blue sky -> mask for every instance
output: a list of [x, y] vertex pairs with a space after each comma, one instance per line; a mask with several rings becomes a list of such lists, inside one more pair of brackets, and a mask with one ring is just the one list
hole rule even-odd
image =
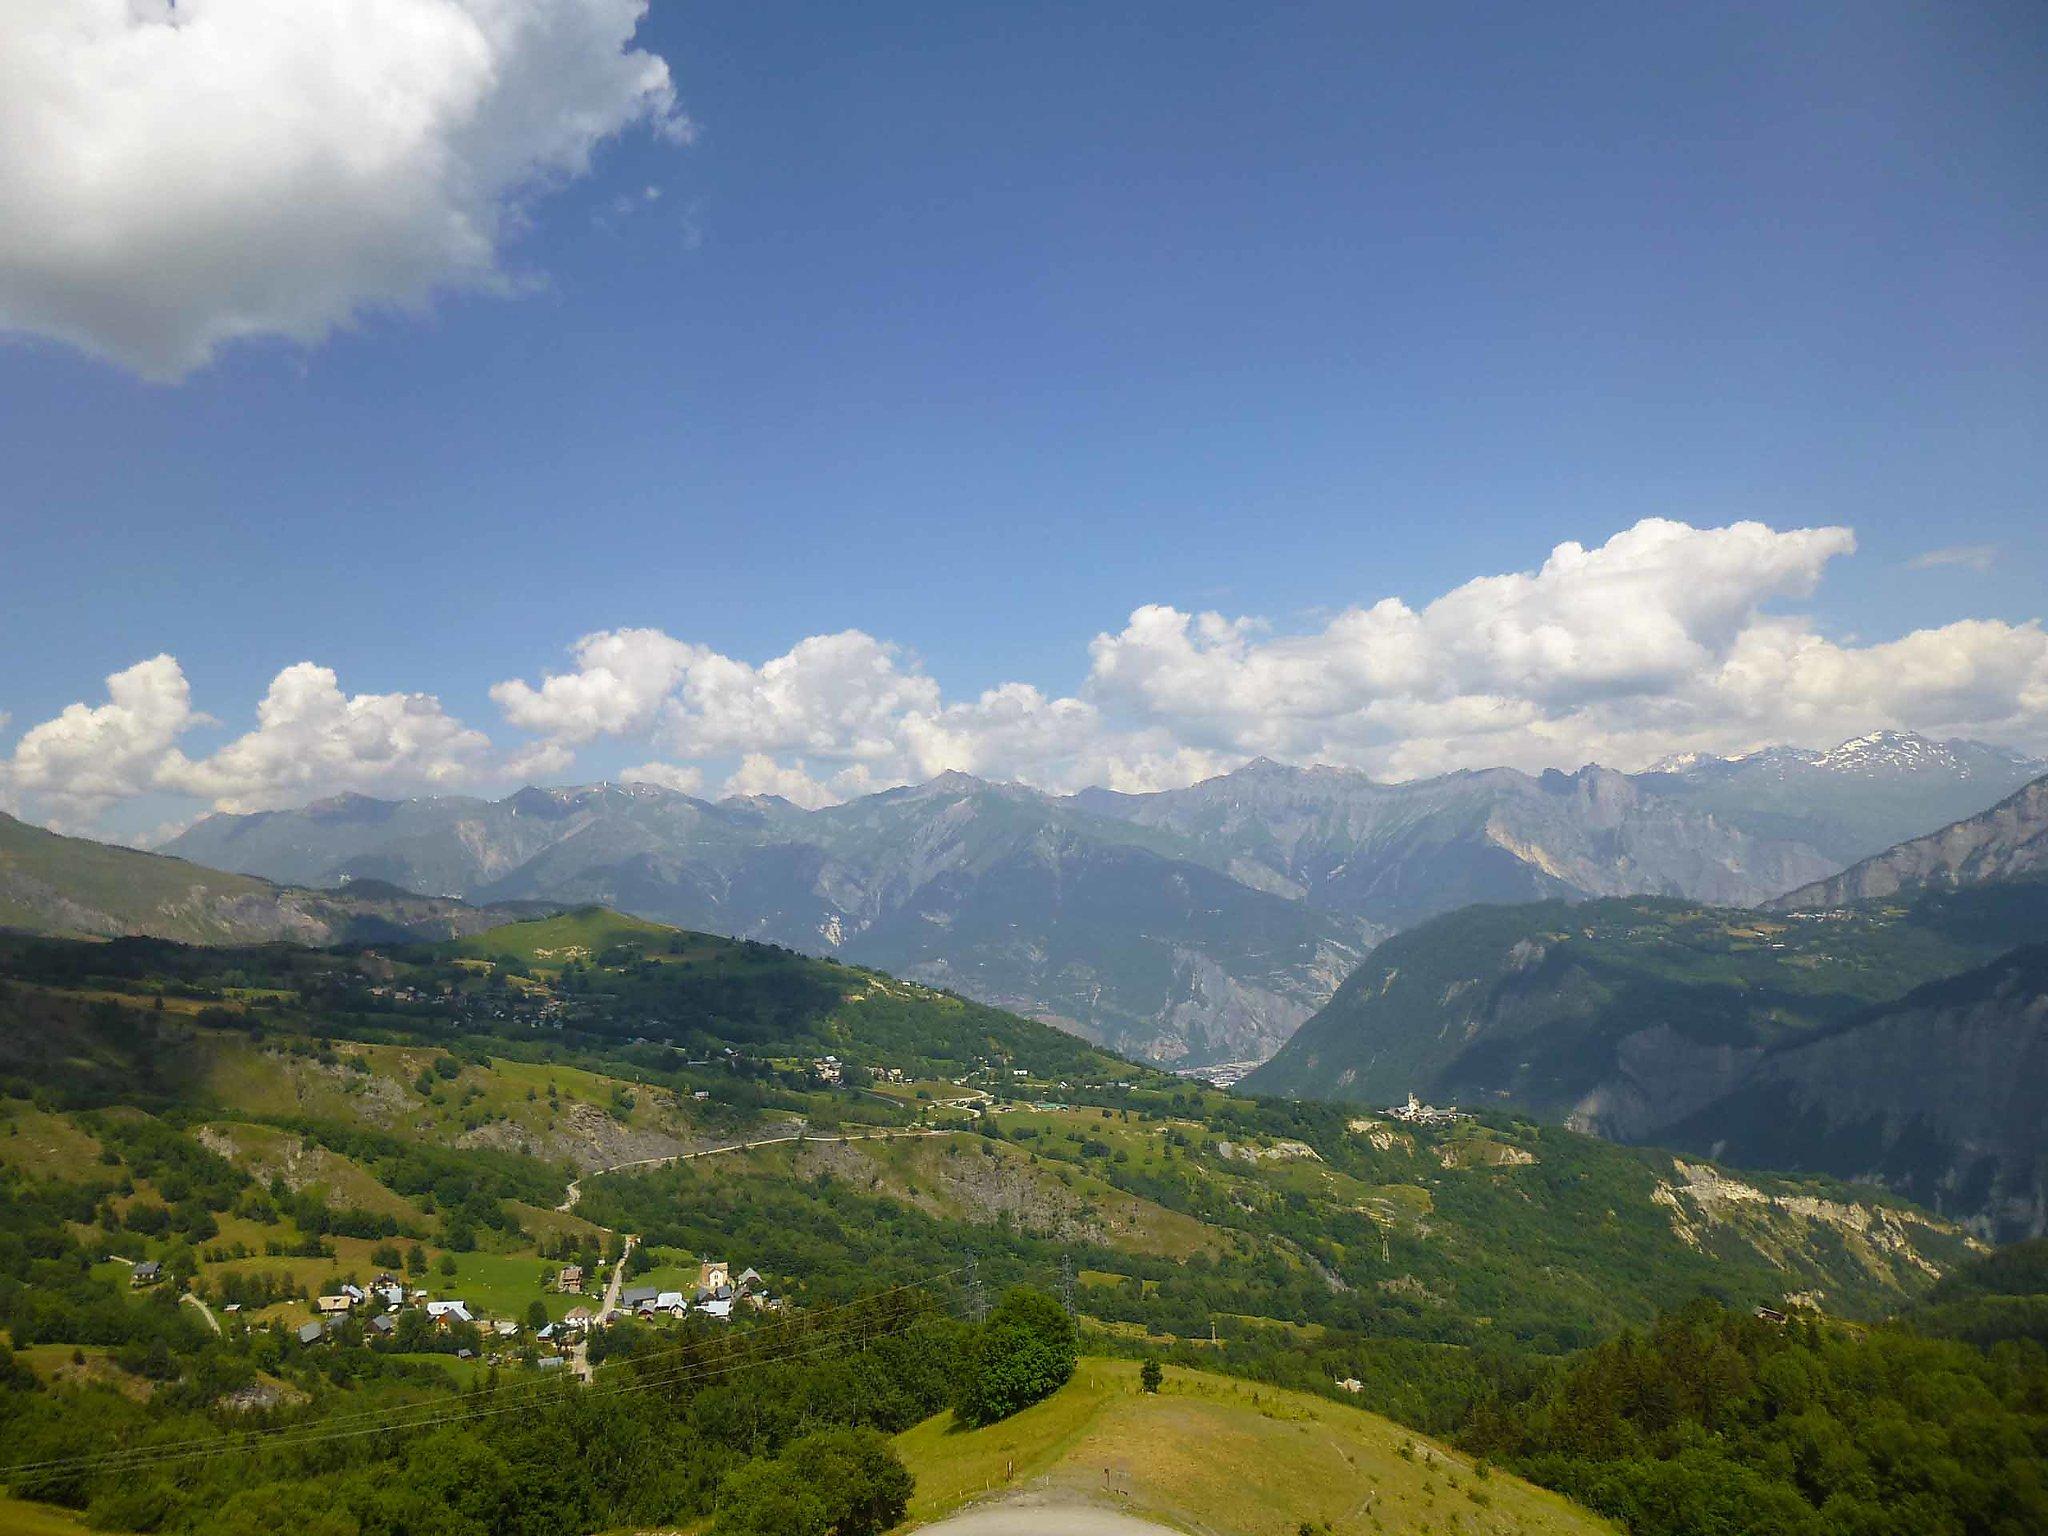
[[[422, 692], [492, 743], [438, 783], [502, 781], [506, 755], [551, 733], [508, 721], [492, 685], [570, 672], [579, 636], [642, 627], [756, 667], [809, 637], [861, 631], [950, 704], [1013, 681], [1100, 715], [1052, 754], [962, 747], [977, 768], [1045, 779], [1198, 771], [1264, 747], [1400, 773], [1483, 758], [1483, 744], [1415, 714], [1352, 724], [1380, 685], [1283, 729], [1249, 696], [1219, 721], [1186, 697], [1269, 677], [1289, 636], [1322, 643], [1289, 664], [1341, 672], [1330, 617], [1394, 597], [1416, 611], [1474, 578], [1533, 571], [1565, 540], [1596, 549], [1643, 520], [1853, 531], [1854, 542], [1757, 575], [1687, 627], [1695, 669], [1726, 665], [1740, 633], [1789, 614], [1840, 648], [1942, 633], [1969, 677], [1946, 695], [1859, 695], [1854, 677], [1802, 714], [1672, 705], [1668, 677], [1622, 718], [1610, 678], [1561, 698], [1550, 675], [1404, 684], [1408, 700], [1513, 699], [1558, 729], [1501, 742], [1501, 761], [1826, 733], [1856, 719], [2038, 739], [2048, 674], [2026, 638], [2048, 571], [2047, 11], [2014, 4], [1636, 7], [655, 5], [628, 46], [664, 60], [694, 136], [627, 121], [582, 171], [506, 198], [496, 292], [453, 278], [420, 310], [365, 309], [327, 340], [241, 339], [172, 383], [85, 351], [8, 294], [22, 267], [0, 240], [0, 523], [1, 751], [72, 703], [101, 707], [107, 675], [167, 653], [214, 724], [176, 726], [189, 762], [248, 730], [275, 674], [305, 660], [333, 669], [343, 696]], [[750, 754], [847, 791], [941, 760], [855, 740], [872, 723], [685, 729], [630, 709], [634, 727], [570, 737], [541, 767], [577, 779], [653, 761], [700, 764], [712, 791]], [[142, 762], [130, 791], [62, 805], [61, 754], [14, 788], [19, 809], [128, 832], [198, 807], [340, 787], [400, 790], [409, 769], [212, 793]], [[1267, 624], [1182, 648], [1209, 682], [1114, 684], [1088, 647], [1144, 604]], [[677, 665], [663, 698], [703, 716]], [[893, 698], [878, 720], [945, 707]], [[1982, 655], [1963, 622], [2003, 625]]]

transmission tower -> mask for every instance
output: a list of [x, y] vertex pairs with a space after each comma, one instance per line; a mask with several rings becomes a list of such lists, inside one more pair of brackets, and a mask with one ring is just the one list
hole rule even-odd
[[977, 1256], [971, 1253], [967, 1257], [965, 1282], [968, 1314], [978, 1326], [986, 1320], [988, 1305], [979, 1272]]

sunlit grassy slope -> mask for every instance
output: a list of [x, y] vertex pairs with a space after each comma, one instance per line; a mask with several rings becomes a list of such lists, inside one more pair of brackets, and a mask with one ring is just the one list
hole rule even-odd
[[905, 1530], [942, 1518], [967, 1504], [1011, 1492], [1041, 1497], [1061, 1494], [1096, 1501], [1208, 1536], [1294, 1536], [1304, 1521], [1335, 1536], [1402, 1536], [1406, 1533], [1464, 1533], [1468, 1536], [1567, 1536], [1614, 1531], [1609, 1522], [1498, 1470], [1480, 1477], [1469, 1459], [1371, 1414], [1335, 1402], [1202, 1372], [1169, 1369], [1160, 1394], [1143, 1394], [1135, 1362], [1086, 1358], [1070, 1383], [1052, 1398], [996, 1426], [961, 1432], [946, 1413], [897, 1436], [897, 1449], [918, 1481]]
[[0, 1496], [0, 1531], [9, 1536], [84, 1536], [88, 1528], [80, 1519], [68, 1511], [46, 1505]]

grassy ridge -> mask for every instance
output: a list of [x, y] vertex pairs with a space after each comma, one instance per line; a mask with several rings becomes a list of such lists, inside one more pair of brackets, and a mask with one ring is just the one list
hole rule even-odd
[[1614, 1530], [1606, 1521], [1505, 1473], [1478, 1474], [1472, 1459], [1369, 1413], [1330, 1400], [1198, 1371], [1171, 1369], [1159, 1394], [1141, 1392], [1136, 1362], [1085, 1357], [1071, 1382], [1052, 1397], [999, 1424], [961, 1431], [949, 1411], [900, 1435], [896, 1447], [918, 1481], [909, 1516], [912, 1529], [985, 1498], [1011, 1493], [1078, 1498], [1200, 1531], [1279, 1533], [1307, 1524], [1338, 1536], [1405, 1536], [1466, 1526], [1505, 1536], [1584, 1536]]

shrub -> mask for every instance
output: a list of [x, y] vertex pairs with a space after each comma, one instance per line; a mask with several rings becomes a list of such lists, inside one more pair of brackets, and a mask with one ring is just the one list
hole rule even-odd
[[1007, 1292], [970, 1344], [956, 1411], [963, 1422], [981, 1426], [1003, 1419], [1051, 1394], [1071, 1378], [1078, 1358], [1074, 1324], [1055, 1299], [1030, 1287], [1018, 1286]]

